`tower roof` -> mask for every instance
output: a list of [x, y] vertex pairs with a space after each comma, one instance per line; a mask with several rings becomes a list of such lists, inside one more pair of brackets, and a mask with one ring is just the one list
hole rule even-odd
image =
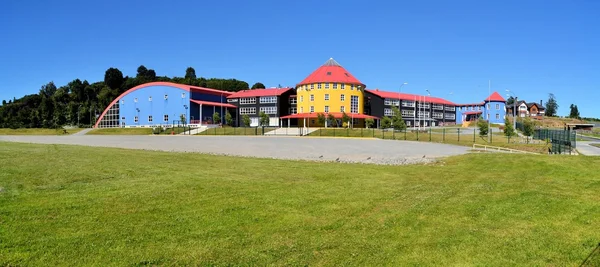
[[484, 100], [486, 102], [490, 101], [491, 102], [506, 102], [506, 100], [497, 92], [493, 92], [489, 97]]
[[366, 86], [357, 79], [350, 73], [345, 69], [336, 61], [332, 57], [321, 66], [298, 84], [298, 85], [302, 85], [323, 82], [332, 82], [349, 84], [360, 85], [364, 87]]

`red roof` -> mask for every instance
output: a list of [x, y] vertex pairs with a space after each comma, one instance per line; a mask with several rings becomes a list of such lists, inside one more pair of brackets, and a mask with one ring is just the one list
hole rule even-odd
[[441, 98], [429, 96], [424, 96], [420, 95], [410, 94], [394, 92], [385, 91], [381, 91], [377, 89], [368, 89], [366, 91], [378, 96], [382, 98], [399, 99], [404, 100], [410, 100], [414, 101], [415, 100], [420, 101], [424, 99], [426, 103], [427, 102], [437, 104], [452, 105], [456, 105], [456, 104], [447, 100]]
[[208, 101], [203, 101], [190, 99], [190, 103], [191, 102], [202, 105], [213, 106], [221, 107], [236, 108], [236, 106], [231, 104], [225, 103], [214, 102]]
[[480, 114], [483, 112], [481, 111], [471, 111], [462, 113], [464, 115], [469, 115]]
[[199, 87], [193, 86], [189, 86], [192, 91], [198, 91], [204, 93], [216, 95], [222, 95], [227, 96], [233, 94], [233, 92], [224, 91], [210, 88]]
[[506, 102], [506, 100], [497, 92], [493, 92], [489, 97], [485, 99], [486, 103], [488, 101], [502, 102]]
[[[318, 114], [321, 114], [316, 112], [314, 113], [301, 113], [289, 115], [281, 117], [281, 119], [293, 119], [300, 118], [298, 119], [305, 118], [317, 118]], [[367, 118], [378, 119], [378, 117], [368, 115], [364, 114], [357, 114], [345, 113], [350, 117], [356, 119], [365, 119]], [[341, 118], [343, 117], [343, 113], [339, 112], [334, 112], [326, 113], [322, 112], [326, 117], [330, 114], [331, 114], [336, 118]]]
[[302, 85], [315, 83], [326, 82], [331, 82], [348, 84], [361, 85], [364, 89], [365, 85], [361, 82], [345, 69], [341, 65], [331, 58], [327, 62], [312, 73], [297, 85]]
[[279, 96], [284, 93], [292, 89], [293, 88], [274, 88], [272, 89], [259, 89], [245, 90], [239, 91], [228, 96], [227, 98], [233, 98], [250, 97], [271, 96]]

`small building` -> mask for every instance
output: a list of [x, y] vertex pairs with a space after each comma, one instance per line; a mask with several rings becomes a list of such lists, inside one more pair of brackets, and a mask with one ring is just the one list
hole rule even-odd
[[506, 116], [506, 101], [498, 92], [494, 92], [483, 101], [484, 102], [469, 104], [461, 104], [457, 105], [456, 114], [457, 119], [456, 123], [461, 124], [465, 124], [467, 125], [471, 122], [477, 121], [479, 118], [483, 118], [484, 120], [488, 120], [492, 123], [497, 124], [504, 124], [504, 120]]
[[515, 107], [516, 107], [516, 115], [519, 117], [543, 117], [545, 114], [545, 108], [541, 99], [539, 103], [533, 102], [526, 103], [528, 102], [521, 100], [507, 106], [507, 113], [509, 116], [513, 116]]

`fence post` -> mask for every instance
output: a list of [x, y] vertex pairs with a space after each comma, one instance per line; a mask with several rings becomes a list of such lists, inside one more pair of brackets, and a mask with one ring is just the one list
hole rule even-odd
[[382, 139], [385, 139], [385, 129], [382, 129]]
[[488, 129], [488, 134], [490, 134], [490, 143], [493, 143], [493, 135], [491, 129]]
[[457, 129], [458, 135], [458, 143], [460, 143], [460, 128]]
[[361, 139], [363, 136], [363, 129], [365, 128], [361, 128]]
[[392, 139], [395, 140], [395, 129], [393, 129], [393, 132]]
[[407, 138], [407, 128], [405, 128], [404, 131], [404, 139], [406, 142]]
[[374, 139], [375, 135], [375, 128], [373, 128], [372, 132], [372, 136]]
[[473, 135], [473, 143], [477, 142], [476, 141], [476, 129], [474, 129], [473, 132], [474, 132]]
[[433, 141], [432, 140], [432, 129], [430, 126], [429, 131], [429, 142]]
[[443, 143], [445, 143], [445, 128], [443, 128]]
[[255, 135], [259, 135], [257, 134], [258, 132], [258, 127], [255, 127]]

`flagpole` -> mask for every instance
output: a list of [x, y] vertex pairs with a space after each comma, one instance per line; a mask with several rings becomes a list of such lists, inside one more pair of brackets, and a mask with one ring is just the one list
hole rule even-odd
[[489, 80], [488, 87], [488, 101], [487, 108], [488, 126], [488, 143], [492, 142], [491, 141], [491, 120], [491, 116], [490, 112], [491, 106], [490, 100], [491, 94], [491, 80]]

